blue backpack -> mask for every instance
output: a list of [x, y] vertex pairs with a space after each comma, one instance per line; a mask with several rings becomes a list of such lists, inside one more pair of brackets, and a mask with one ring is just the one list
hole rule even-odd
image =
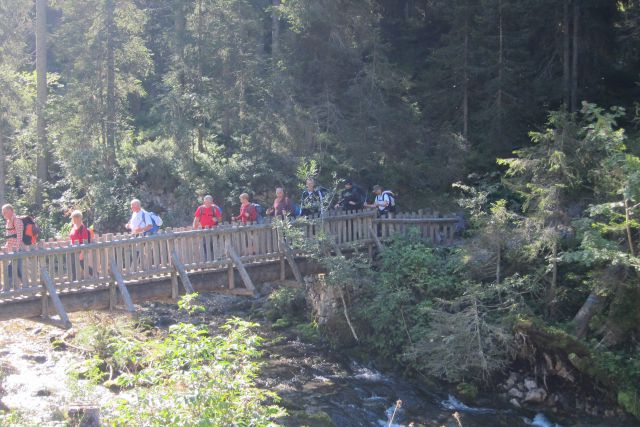
[[301, 215], [302, 211], [302, 210], [301, 206], [295, 203], [292, 203], [292, 205], [291, 210], [292, 210], [291, 214], [293, 217], [297, 217]]
[[147, 222], [147, 214], [151, 222], [152, 228], [149, 230], [143, 233], [143, 236], [153, 235], [157, 233], [160, 227], [163, 223], [162, 219], [158, 215], [152, 212], [143, 211], [143, 220], [146, 226]]
[[252, 203], [252, 204], [256, 211], [256, 223], [259, 224], [263, 224], [264, 222], [264, 210], [263, 206], [257, 203]]

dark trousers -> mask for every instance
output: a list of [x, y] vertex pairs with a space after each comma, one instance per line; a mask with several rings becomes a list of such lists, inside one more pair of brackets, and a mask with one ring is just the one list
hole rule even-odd
[[[7, 264], [7, 268], [5, 278], [6, 276], [6, 282], [3, 289], [8, 291], [12, 286], [13, 281], [12, 280], [15, 271], [18, 279], [22, 282], [22, 259], [20, 259], [11, 261]], [[13, 289], [16, 290], [16, 286], [14, 284]]]

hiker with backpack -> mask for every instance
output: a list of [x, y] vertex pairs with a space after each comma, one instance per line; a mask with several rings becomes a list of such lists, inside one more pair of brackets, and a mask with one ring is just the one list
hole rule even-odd
[[241, 221], [245, 225], [248, 223], [258, 222], [258, 211], [257, 204], [251, 203], [250, 202], [248, 193], [242, 193], [239, 197], [241, 204], [240, 211], [239, 215], [233, 217], [232, 219], [236, 221]]
[[[15, 213], [13, 206], [9, 204], [2, 205], [2, 214], [6, 222], [5, 229], [6, 227], [5, 236], [6, 240], [2, 250], [4, 252], [18, 252], [24, 248], [24, 244], [23, 240], [24, 234], [24, 222]], [[7, 266], [7, 273], [8, 283], [4, 284], [3, 290], [8, 290], [13, 282], [12, 279], [14, 268], [12, 259]], [[18, 259], [15, 266], [18, 278], [22, 279], [22, 260]]]
[[353, 183], [352, 178], [346, 178], [344, 181], [344, 187], [339, 202], [333, 207], [336, 209], [342, 209], [345, 211], [359, 211], [363, 208], [366, 198], [364, 190], [359, 186]]
[[[211, 195], [206, 195], [203, 199], [203, 204], [196, 209], [193, 222], [193, 229], [207, 228], [206, 229], [215, 227], [222, 222], [222, 210], [215, 204]], [[203, 236], [202, 241], [203, 239], [204, 260], [214, 260], [214, 248], [213, 241], [207, 242], [207, 237]]]
[[286, 196], [282, 187], [277, 187], [275, 190], [276, 194], [276, 198], [274, 200], [272, 208], [267, 209], [266, 214], [269, 216], [280, 217], [283, 219], [289, 216], [297, 216], [299, 207], [294, 204], [289, 197]]
[[145, 236], [156, 234], [162, 224], [162, 220], [158, 216], [151, 212], [148, 212], [141, 208], [141, 202], [137, 199], [133, 199], [130, 203], [132, 214], [130, 219], [125, 227], [130, 230], [132, 234], [141, 234]]
[[307, 178], [305, 184], [305, 188], [302, 193], [300, 201], [301, 209], [301, 215], [307, 216], [322, 213], [324, 209], [324, 196], [326, 190], [321, 187], [316, 187], [315, 182], [313, 178]]
[[370, 204], [365, 203], [365, 207], [377, 209], [377, 217], [380, 218], [382, 217], [387, 218], [389, 217], [389, 213], [395, 212], [395, 200], [394, 193], [388, 190], [384, 191], [382, 186], [378, 185], [373, 185], [373, 193], [375, 196], [374, 202]]
[[[78, 210], [74, 210], [71, 215], [72, 226], [69, 235], [72, 245], [77, 244], [86, 244], [94, 242], [94, 236], [93, 231], [84, 225], [82, 212]], [[71, 261], [72, 279], [74, 282], [76, 279], [76, 274], [75, 253]], [[78, 256], [81, 273], [84, 272], [84, 253], [80, 252]], [[93, 269], [89, 266], [89, 274], [93, 276]]]
[[213, 197], [210, 195], [206, 195], [203, 199], [203, 204], [197, 208], [194, 215], [193, 226], [194, 229], [205, 228], [211, 228], [215, 227], [222, 222], [222, 214], [221, 210], [213, 201]]

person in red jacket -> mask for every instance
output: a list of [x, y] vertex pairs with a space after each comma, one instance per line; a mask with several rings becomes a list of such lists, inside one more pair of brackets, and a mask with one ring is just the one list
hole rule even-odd
[[[84, 225], [82, 212], [78, 210], [74, 210], [71, 215], [72, 226], [69, 235], [72, 244], [85, 244], [91, 243], [91, 231]], [[76, 272], [75, 253], [71, 261], [72, 276], [72, 280], [75, 281], [77, 277]], [[78, 256], [81, 275], [84, 271], [84, 253], [80, 252]], [[93, 276], [93, 271], [91, 267], [89, 267], [89, 274]]]
[[196, 209], [194, 216], [193, 227], [194, 229], [205, 228], [212, 228], [217, 226], [222, 220], [221, 211], [219, 207], [213, 203], [213, 199], [211, 195], [206, 195], [203, 199], [203, 204]]
[[242, 193], [239, 197], [241, 203], [240, 212], [238, 216], [232, 217], [236, 221], [240, 221], [244, 224], [255, 222], [257, 218], [257, 211], [255, 207], [250, 203], [249, 199], [249, 195], [246, 193]]

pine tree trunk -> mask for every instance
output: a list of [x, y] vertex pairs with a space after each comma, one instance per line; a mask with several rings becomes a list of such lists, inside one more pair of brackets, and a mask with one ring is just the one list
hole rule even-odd
[[496, 271], [496, 284], [500, 286], [501, 278], [501, 246], [500, 242], [497, 246], [497, 250]]
[[463, 70], [463, 103], [462, 107], [463, 111], [463, 136], [465, 141], [468, 140], [468, 131], [469, 109], [468, 105], [469, 101], [468, 91], [469, 91], [468, 85], [469, 81], [468, 70], [469, 48], [469, 20], [468, 11], [465, 7], [465, 17], [464, 40], [464, 50], [463, 57], [464, 55]]
[[106, 73], [107, 82], [106, 105], [106, 121], [105, 125], [106, 131], [106, 154], [107, 166], [110, 170], [115, 166], [116, 158], [115, 136], [116, 118], [115, 91], [115, 61], [114, 56], [115, 47], [114, 34], [115, 30], [114, 13], [114, 0], [106, 0], [105, 5], [105, 23], [107, 40], [106, 47], [107, 53], [106, 63], [107, 68]]
[[504, 53], [503, 46], [503, 5], [502, 0], [498, 0], [498, 20], [499, 38], [498, 61], [498, 89], [496, 102], [497, 110], [498, 142], [502, 148], [503, 140], [503, 74]]
[[632, 231], [630, 225], [631, 224], [630, 213], [629, 201], [626, 197], [624, 200], [625, 216], [625, 227], [627, 236], [629, 251], [632, 256], [635, 256], [634, 241], [633, 243]]
[[576, 337], [583, 338], [587, 336], [589, 321], [601, 310], [602, 304], [602, 298], [597, 293], [592, 291], [580, 309], [572, 320], [575, 330]]
[[36, 111], [37, 151], [36, 168], [37, 180], [34, 203], [39, 206], [43, 204], [43, 198], [44, 184], [47, 180], [48, 176], [48, 149], [46, 129], [45, 110], [47, 99], [47, 30], [46, 26], [47, 0], [36, 0], [36, 99]]
[[280, 25], [278, 8], [280, 4], [280, 0], [272, 0], [272, 9], [271, 13], [272, 25], [272, 43], [271, 48], [272, 54], [272, 58], [278, 58], [279, 54], [279, 45], [280, 33], [279, 29]]
[[564, 0], [563, 5], [563, 29], [562, 27], [563, 35], [563, 97], [564, 97], [563, 101], [566, 109], [570, 109], [570, 28], [569, 30], [570, 22], [570, 0]]
[[[204, 62], [203, 45], [203, 33], [204, 29], [203, 8], [203, 0], [198, 0], [198, 25], [197, 48], [198, 54], [197, 58], [198, 62], [197, 68], [198, 72], [197, 81], [198, 94], [203, 94], [204, 91], [203, 86]], [[196, 124], [198, 132], [197, 133], [197, 146], [198, 152], [203, 153], [205, 152], [204, 141], [204, 136], [205, 116], [203, 111], [201, 111]], [[202, 108], [202, 103], [200, 103], [200, 108]]]
[[578, 105], [577, 91], [578, 85], [578, 53], [579, 31], [579, 17], [580, 11], [578, 1], [574, 0], [573, 11], [573, 22], [572, 53], [571, 82], [571, 112], [577, 111]]
[[6, 180], [5, 157], [5, 144], [6, 142], [4, 130], [4, 123], [0, 118], [0, 207], [6, 203], [6, 186], [5, 184]]

